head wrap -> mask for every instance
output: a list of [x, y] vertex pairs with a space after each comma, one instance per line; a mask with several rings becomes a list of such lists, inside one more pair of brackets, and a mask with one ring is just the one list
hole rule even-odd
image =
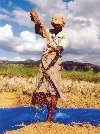
[[52, 19], [51, 23], [52, 25], [55, 24], [60, 24], [63, 28], [66, 22], [65, 17], [61, 14], [57, 14], [53, 16]]

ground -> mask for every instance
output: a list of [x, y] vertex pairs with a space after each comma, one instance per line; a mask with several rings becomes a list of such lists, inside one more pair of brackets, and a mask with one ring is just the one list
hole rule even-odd
[[[61, 108], [100, 108], [100, 104], [99, 91], [100, 83], [94, 83], [82, 81], [81, 82], [68, 80], [63, 80], [64, 83], [63, 84], [64, 88], [63, 93], [65, 97], [65, 99], [59, 99], [57, 105], [57, 107]], [[0, 76], [0, 81], [2, 86], [0, 88], [1, 93], [0, 94], [0, 108], [12, 108], [22, 106], [32, 106], [31, 102], [32, 92], [34, 91], [35, 85], [34, 78], [18, 77], [14, 77], [10, 78], [8, 77], [4, 77]], [[6, 132], [6, 134], [49, 134], [92, 134], [99, 134], [100, 132], [100, 128], [97, 128], [89, 124], [85, 124], [84, 127], [78, 127], [76, 123], [74, 126], [74, 127], [66, 125], [61, 124], [57, 124], [53, 123], [43, 122], [44, 123], [31, 124], [20, 129], [12, 131]]]

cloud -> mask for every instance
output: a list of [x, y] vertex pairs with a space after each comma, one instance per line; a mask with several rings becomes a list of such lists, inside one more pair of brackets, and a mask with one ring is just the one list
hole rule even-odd
[[36, 34], [34, 34], [28, 31], [24, 31], [20, 33], [21, 40], [22, 38], [24, 41], [28, 41], [33, 43], [34, 42], [35, 43], [36, 38]]
[[0, 57], [0, 60], [8, 60], [8, 58], [4, 56], [2, 57]]
[[0, 27], [0, 40], [4, 41], [9, 38], [12, 38], [13, 37], [12, 26], [7, 24], [3, 27]]
[[71, 48], [78, 49], [91, 49], [91, 50], [99, 46], [99, 41], [100, 41], [98, 37], [98, 30], [99, 30], [97, 26], [96, 27], [95, 23], [91, 23], [90, 26], [83, 25], [79, 30], [79, 28], [73, 29], [68, 29], [68, 33], [70, 41], [71, 47]]
[[91, 53], [93, 54], [85, 54], [83, 57], [83, 61], [87, 63], [90, 63], [95, 64], [100, 66], [100, 54], [95, 54]]
[[56, 1], [52, 0], [43, 0], [45, 1], [41, 0], [25, 0], [27, 1], [34, 5], [35, 4], [36, 5], [36, 9], [39, 11], [40, 17], [46, 27], [50, 27], [51, 25], [51, 20], [52, 16], [56, 14], [57, 13], [63, 13], [65, 16], [67, 13], [66, 2], [64, 2], [61, 0], [54, 0]]
[[41, 0], [25, 0], [31, 3], [37, 5], [35, 6], [44, 7], [47, 5], [48, 0], [43, 0], [45, 1]]
[[33, 55], [27, 57], [23, 57], [23, 55], [18, 55], [16, 56], [11, 57], [13, 58], [9, 58], [5, 56], [1, 56], [0, 59], [1, 60], [15, 61], [25, 61], [26, 59], [30, 59], [35, 61], [40, 60], [41, 56]]
[[[13, 61], [25, 61], [25, 59], [20, 56], [17, 56], [13, 58]], [[11, 60], [12, 62], [12, 59]]]
[[100, 12], [99, 0], [90, 0], [86, 1], [88, 0], [81, 1], [83, 0], [78, 0], [77, 2], [77, 0], [73, 2], [69, 2], [68, 4], [70, 9], [71, 8], [73, 7], [73, 14], [77, 15], [78, 16], [83, 16], [91, 18], [89, 17], [93, 18], [96, 17], [97, 19], [98, 15], [100, 18], [99, 10]]
[[68, 4], [69, 8], [69, 12], [70, 10], [72, 15], [73, 13], [73, 16], [78, 17], [82, 17], [88, 19], [93, 19], [98, 26], [100, 27], [100, 22], [99, 24], [100, 17], [100, 13], [99, 15], [100, 10], [99, 5], [100, 5], [100, 1], [98, 0], [87, 0], [89, 1], [85, 0], [83, 1], [81, 0], [77, 0], [79, 1], [69, 2]]
[[0, 19], [3, 20], [1, 19], [5, 20], [9, 20], [9, 16], [0, 14]]
[[33, 55], [35, 56], [32, 56], [32, 58], [29, 58], [35, 61], [40, 60], [41, 56], [39, 56]]
[[0, 14], [0, 19], [6, 20], [12, 22], [14, 22], [22, 26], [31, 27], [32, 27], [32, 23], [30, 17], [30, 12], [28, 12], [22, 9], [17, 7], [16, 9], [15, 9], [11, 12], [8, 11], [3, 8], [0, 8], [2, 12]]
[[12, 14], [13, 18], [12, 21], [17, 23], [22, 26], [32, 27], [32, 25], [30, 17], [30, 12], [26, 12], [26, 11], [19, 8], [15, 10], [13, 10]]
[[[67, 25], [65, 25], [65, 28], [68, 33], [68, 35], [70, 43], [69, 45], [70, 53], [67, 54], [68, 50], [69, 49], [64, 50], [67, 52], [65, 52], [66, 56], [71, 57], [71, 59], [75, 60], [84, 61], [82, 62], [88, 61], [92, 63], [93, 62], [98, 64], [100, 53], [100, 22], [99, 24], [100, 17], [100, 13], [99, 0], [75, 0], [74, 2], [72, 1], [68, 3], [68, 9], [67, 11], [66, 2], [63, 2], [63, 0], [37, 0], [25, 0], [27, 1], [34, 5], [35, 4], [37, 9], [38, 9], [40, 16], [41, 19], [46, 27], [49, 28], [51, 27], [51, 19], [54, 14], [59, 13], [63, 13], [67, 19]], [[14, 45], [11, 45], [11, 49], [9, 44], [8, 47], [8, 48], [18, 52], [28, 54], [28, 52], [32, 52], [38, 48], [37, 45], [34, 46], [34, 49], [33, 48], [31, 44], [35, 42], [35, 44], [38, 44], [41, 46], [38, 50], [41, 51], [44, 45], [43, 44], [42, 39], [39, 39], [37, 40], [35, 35], [33, 33], [26, 31], [23, 32], [22, 31], [19, 37], [12, 36], [14, 37], [10, 38], [12, 39]], [[20, 8], [19, 8], [15, 10], [14, 9], [11, 15], [8, 16], [12, 19], [9, 20], [17, 23], [22, 26], [32, 27], [33, 25], [30, 20], [29, 16], [29, 12], [27, 12], [23, 10]], [[4, 15], [8, 15], [3, 18], [7, 19], [9, 18], [5, 18], [9, 15], [6, 14]], [[75, 59], [75, 54], [77, 58]], [[9, 42], [10, 41], [7, 41], [11, 44], [13, 44]], [[7, 37], [6, 41], [8, 39]], [[7, 49], [7, 44], [6, 47]]]
[[9, 20], [10, 19], [9, 15], [9, 11], [8, 11], [5, 9], [1, 7], [0, 8], [0, 20]]
[[[83, 56], [82, 61], [84, 62], [88, 62], [100, 65], [99, 59], [100, 55], [100, 23], [99, 25], [100, 16], [99, 11], [100, 13], [100, 9], [98, 5], [99, 4], [99, 0], [92, 0], [86, 1], [88, 0], [81, 1], [83, 0], [79, 0], [74, 2], [70, 2], [68, 3], [69, 9], [69, 16], [68, 14], [69, 21], [68, 32], [70, 43], [70, 47], [75, 50], [78, 51], [79, 51], [79, 56], [80, 58], [80, 53]], [[73, 60], [74, 58], [72, 54]], [[79, 58], [77, 59], [80, 60]], [[77, 55], [76, 56], [77, 58]]]
[[98, 65], [100, 66], [100, 55], [92, 54], [83, 54], [79, 55], [75, 54], [67, 54], [63, 55], [62, 59], [63, 57], [63, 61], [72, 61], [84, 63], [89, 63], [93, 64]]
[[28, 54], [29, 53], [38, 53], [42, 52], [46, 45], [44, 40], [40, 38], [37, 39], [35, 34], [28, 31], [25, 31], [21, 32], [19, 37], [17, 37], [13, 35], [12, 26], [7, 24], [3, 27], [0, 27], [0, 47], [3, 49], [5, 49], [9, 51], [14, 51], [20, 53], [24, 53], [24, 52]]
[[1, 7], [0, 8], [0, 12], [7, 14], [9, 14], [9, 12], [5, 9]]
[[4, 60], [15, 61], [25, 61], [24, 57], [23, 59], [20, 55], [18, 56], [16, 56], [11, 59], [5, 56], [1, 57], [0, 56], [0, 60]]
[[68, 55], [63, 55], [63, 61], [73, 61], [73, 60], [77, 62], [83, 62], [83, 55], [70, 54], [66, 54]]

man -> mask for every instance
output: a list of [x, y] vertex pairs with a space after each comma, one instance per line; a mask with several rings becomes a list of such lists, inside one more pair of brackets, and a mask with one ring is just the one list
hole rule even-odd
[[[61, 94], [62, 87], [61, 83], [62, 81], [60, 72], [61, 68], [61, 54], [64, 49], [68, 46], [68, 39], [65, 31], [63, 31], [63, 28], [66, 22], [65, 18], [64, 16], [60, 14], [56, 14], [56, 15], [52, 17], [52, 19], [51, 23], [53, 27], [54, 28], [49, 30], [45, 28], [45, 27], [42, 23], [39, 18], [38, 13], [36, 10], [33, 10], [30, 14], [31, 19], [35, 24], [35, 33], [40, 35], [44, 38], [46, 39], [47, 43], [47, 47], [45, 51], [43, 53], [41, 60], [41, 62], [39, 70], [40, 72], [38, 80], [38, 84], [36, 90], [36, 94], [33, 95], [33, 103], [35, 98], [35, 97], [37, 93], [42, 93], [43, 96], [43, 93], [47, 94], [47, 97], [49, 96], [51, 98], [49, 106], [49, 111], [48, 120], [50, 123], [53, 119], [53, 116], [54, 110], [56, 107], [58, 98], [62, 98], [62, 92]], [[46, 103], [47, 101], [47, 99], [46, 98]]]

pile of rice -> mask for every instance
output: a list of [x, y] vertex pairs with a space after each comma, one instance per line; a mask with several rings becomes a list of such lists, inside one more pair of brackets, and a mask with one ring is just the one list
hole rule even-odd
[[4, 93], [0, 93], [0, 108], [14, 108], [19, 106], [20, 104], [20, 98], [18, 94], [16, 93], [6, 92], [2, 92]]
[[24, 127], [20, 129], [6, 132], [6, 134], [100, 134], [100, 128], [96, 128], [96, 127], [89, 125], [91, 124], [86, 124], [82, 127], [79, 127], [76, 123], [76, 125], [73, 126], [75, 127], [61, 124], [51, 123], [45, 122], [41, 122], [43, 123], [32, 124]]

